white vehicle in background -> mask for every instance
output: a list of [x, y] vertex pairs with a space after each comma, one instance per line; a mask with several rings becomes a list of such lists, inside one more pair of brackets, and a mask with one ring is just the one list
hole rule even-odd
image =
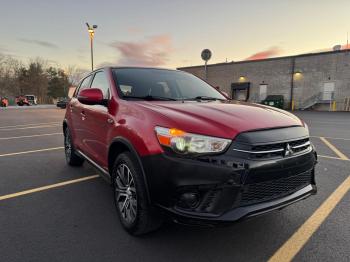
[[34, 95], [25, 95], [25, 96], [27, 99], [30, 105], [37, 105], [37, 97]]

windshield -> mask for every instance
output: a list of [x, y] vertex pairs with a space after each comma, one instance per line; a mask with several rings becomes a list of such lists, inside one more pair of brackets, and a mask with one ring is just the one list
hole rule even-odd
[[194, 99], [227, 100], [224, 96], [214, 88], [202, 80], [188, 73], [172, 70], [137, 68], [120, 68], [118, 69], [113, 69], [115, 80], [124, 98], [139, 98], [143, 99], [150, 98], [154, 100], [173, 100]]

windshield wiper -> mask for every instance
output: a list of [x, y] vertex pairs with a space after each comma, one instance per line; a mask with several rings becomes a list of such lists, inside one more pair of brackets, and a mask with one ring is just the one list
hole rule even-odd
[[226, 101], [226, 99], [217, 98], [213, 97], [203, 96], [196, 96], [198, 97], [190, 98], [185, 98], [182, 100], [200, 100], [213, 101], [218, 100], [222, 101]]
[[160, 100], [167, 101], [179, 101], [176, 99], [167, 97], [155, 96], [150, 95], [144, 96], [130, 96], [126, 95], [128, 96], [122, 96], [125, 98], [133, 98], [145, 100], [154, 101]]

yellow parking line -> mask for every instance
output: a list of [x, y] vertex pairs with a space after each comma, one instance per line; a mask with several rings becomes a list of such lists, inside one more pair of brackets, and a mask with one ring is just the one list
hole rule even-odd
[[43, 128], [56, 127], [61, 125], [57, 124], [50, 124], [52, 125], [47, 125], [31, 126], [24, 127], [8, 128], [5, 129], [5, 128], [0, 129], [0, 131], [8, 131], [19, 130], [30, 129]]
[[322, 158], [326, 158], [331, 159], [345, 161], [350, 161], [350, 159], [342, 159], [337, 157], [322, 155], [318, 155], [318, 157]]
[[320, 137], [321, 140], [340, 158], [344, 160], [349, 160], [349, 158], [341, 152], [333, 145], [324, 137]]
[[12, 153], [0, 154], [0, 157], [4, 157], [17, 155], [33, 153], [39, 152], [50, 151], [62, 149], [65, 147], [53, 147], [55, 148], [50, 148], [34, 150], [28, 151], [18, 152]]
[[94, 179], [99, 177], [99, 175], [94, 175], [90, 176], [77, 179], [67, 181], [49, 185], [32, 189], [19, 192], [6, 195], [0, 196], [0, 201], [7, 199], [13, 198], [25, 195], [34, 193], [51, 189], [64, 186], [71, 184], [82, 182], [88, 180]]
[[340, 160], [344, 160], [342, 159], [337, 157], [322, 155], [318, 155], [318, 157], [331, 159]]
[[277, 251], [267, 262], [278, 262], [291, 261], [307, 242], [325, 220], [330, 214], [336, 206], [350, 189], [350, 175], [327, 199], [306, 221]]
[[[346, 138], [332, 137], [325, 136], [324, 138], [336, 140], [339, 140], [350, 141], [350, 138]], [[321, 138], [318, 136], [309, 136], [315, 138]]]
[[38, 137], [45, 136], [59, 135], [63, 135], [63, 133], [61, 132], [59, 133], [52, 133], [44, 134], [32, 135], [22, 136], [12, 137], [8, 137], [0, 138], [0, 140], [9, 140], [13, 139], [28, 138]]
[[44, 123], [40, 123], [24, 124], [19, 125], [5, 126], [0, 126], [0, 129], [7, 128], [23, 127], [30, 126], [44, 125], [53, 124], [60, 124], [60, 122], [48, 122]]

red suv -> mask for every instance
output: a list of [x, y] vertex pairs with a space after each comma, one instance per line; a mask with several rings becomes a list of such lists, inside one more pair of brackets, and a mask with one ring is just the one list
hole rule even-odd
[[154, 230], [160, 226], [164, 218], [171, 218], [175, 222], [194, 225], [209, 225], [231, 222], [282, 208], [316, 193], [314, 169], [318, 157], [309, 139], [308, 126], [297, 117], [285, 111], [267, 106], [233, 101], [202, 80], [186, 72], [160, 69], [120, 67], [99, 69], [91, 73], [81, 81], [68, 105], [63, 126], [65, 138], [65, 155], [69, 165], [80, 166], [86, 160], [94, 166], [110, 181], [113, 188], [116, 208], [122, 225], [131, 234], [138, 235]]

